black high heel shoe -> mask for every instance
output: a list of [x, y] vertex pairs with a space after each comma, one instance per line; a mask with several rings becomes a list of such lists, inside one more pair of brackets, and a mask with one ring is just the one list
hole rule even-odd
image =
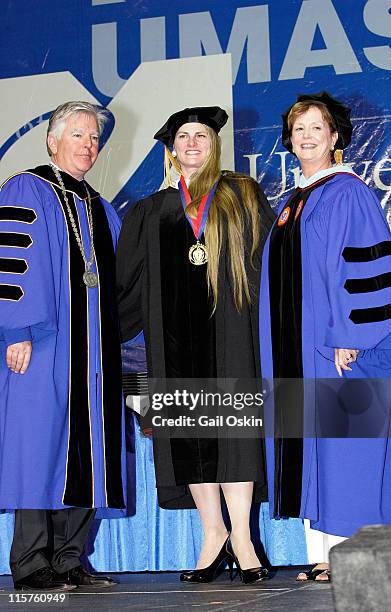
[[[255, 568], [243, 569], [241, 568], [238, 560], [233, 550], [231, 540], [228, 538], [226, 546], [227, 553], [231, 556], [232, 561], [234, 561], [237, 568], [238, 573], [241, 580], [243, 584], [249, 584], [262, 581], [268, 578], [268, 570], [264, 567], [260, 566]], [[230, 573], [231, 581], [233, 580], [231, 571]]]
[[232, 580], [233, 564], [233, 559], [227, 549], [227, 545], [230, 537], [228, 536], [217, 556], [214, 560], [208, 567], [200, 569], [191, 570], [181, 573], [180, 578], [181, 581], [192, 583], [207, 583], [212, 581], [216, 578], [217, 571], [224, 561], [227, 561], [231, 580]]

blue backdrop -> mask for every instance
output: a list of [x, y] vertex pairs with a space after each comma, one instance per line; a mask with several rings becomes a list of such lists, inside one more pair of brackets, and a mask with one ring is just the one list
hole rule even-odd
[[[10, 167], [13, 152], [23, 150], [26, 159], [33, 132], [44, 125], [52, 108], [53, 91], [34, 85], [39, 76], [69, 71], [84, 92], [105, 106], [112, 104], [142, 63], [225, 53], [231, 55], [235, 168], [258, 178], [274, 206], [293, 187], [298, 177], [297, 161], [282, 148], [280, 138], [280, 115], [294, 100], [297, 94], [326, 90], [351, 105], [355, 130], [352, 143], [344, 158], [376, 192], [391, 219], [390, 93], [391, 49], [391, 0], [226, 0], [220, 3], [209, 0], [140, 0], [23, 0], [1, 0], [3, 34], [0, 40], [0, 80], [3, 124], [0, 129], [0, 155], [3, 159], [1, 178], [21, 167]], [[160, 511], [156, 502], [150, 441], [137, 434], [135, 451], [137, 474], [137, 513], [131, 518], [104, 520], [98, 524], [91, 540], [90, 562], [98, 569], [117, 570], [174, 569], [194, 565], [200, 543], [200, 524], [194, 511]], [[272, 563], [279, 564], [307, 562], [302, 524], [298, 521], [269, 521], [266, 504], [260, 509], [259, 533]], [[159, 188], [162, 176], [150, 169], [161, 166], [162, 148], [158, 143], [150, 146], [145, 157], [113, 193], [113, 202], [121, 216], [133, 201]], [[7, 558], [12, 526], [12, 515], [4, 514], [0, 516], [0, 572], [8, 572]], [[178, 78], [175, 111], [182, 107], [181, 96], [186, 85]], [[141, 93], [129, 102], [141, 113], [145, 101]], [[171, 545], [174, 538], [182, 543], [175, 551]], [[108, 173], [115, 174], [116, 168], [110, 167]], [[2, 102], [15, 99], [15, 105]], [[157, 95], [156, 108], [161, 104]]]

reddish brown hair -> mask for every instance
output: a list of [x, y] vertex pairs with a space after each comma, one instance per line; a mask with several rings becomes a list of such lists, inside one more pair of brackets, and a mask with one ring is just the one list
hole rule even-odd
[[338, 131], [332, 116], [329, 111], [326, 105], [320, 102], [315, 101], [311, 100], [305, 100], [297, 103], [293, 105], [288, 115], [287, 122], [290, 135], [295, 122], [298, 118], [300, 116], [309, 110], [309, 108], [314, 107], [318, 108], [322, 115], [323, 119], [329, 126], [331, 133]]

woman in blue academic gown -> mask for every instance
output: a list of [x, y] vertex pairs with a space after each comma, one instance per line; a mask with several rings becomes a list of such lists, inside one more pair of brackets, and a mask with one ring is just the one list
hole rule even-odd
[[[390, 231], [383, 210], [370, 188], [347, 166], [332, 164], [333, 150], [337, 160], [351, 140], [350, 109], [323, 91], [319, 94], [299, 96], [296, 103], [283, 115], [283, 145], [299, 159], [302, 171], [299, 185], [288, 199], [281, 204], [278, 217], [266, 244], [263, 257], [260, 305], [261, 361], [263, 377], [270, 379], [291, 379], [291, 383], [279, 387], [269, 398], [267, 455], [269, 491], [272, 515], [276, 517], [301, 517], [309, 519], [312, 529], [336, 536], [350, 537], [361, 525], [391, 522], [391, 452], [387, 431], [387, 388], [391, 374], [391, 248]], [[320, 564], [310, 572], [300, 575], [299, 579], [330, 580], [328, 564]]]

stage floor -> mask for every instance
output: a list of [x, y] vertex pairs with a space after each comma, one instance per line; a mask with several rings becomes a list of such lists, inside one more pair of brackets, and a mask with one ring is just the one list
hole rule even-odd
[[49, 609], [96, 612], [94, 610], [130, 610], [137, 611], [149, 610], [175, 611], [190, 610], [238, 612], [257, 610], [264, 612], [334, 612], [331, 588], [330, 584], [300, 583], [294, 581], [300, 568], [281, 568], [271, 572], [271, 578], [255, 585], [242, 585], [237, 577], [231, 584], [227, 572], [222, 573], [214, 582], [202, 585], [188, 585], [179, 582], [179, 574], [163, 572], [155, 573], [112, 574], [113, 578], [119, 582], [117, 586], [106, 589], [96, 590], [79, 588], [69, 594], [67, 602], [60, 604], [28, 604], [12, 602], [10, 597], [23, 592], [13, 590], [11, 577], [7, 576], [0, 576], [0, 611], [9, 610], [16, 612], [31, 612], [38, 607]]

